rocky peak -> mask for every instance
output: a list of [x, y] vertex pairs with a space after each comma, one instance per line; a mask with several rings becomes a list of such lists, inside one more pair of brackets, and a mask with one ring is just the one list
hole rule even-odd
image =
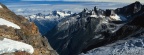
[[106, 9], [105, 14], [107, 16], [114, 15], [115, 14], [114, 10]]
[[136, 2], [124, 7], [116, 9], [115, 11], [119, 14], [128, 15], [136, 13], [140, 11], [142, 6], [142, 4], [138, 1], [136, 1]]
[[[48, 43], [48, 40], [44, 37], [41, 36], [37, 27], [33, 22], [30, 22], [25, 18], [23, 16], [17, 15], [8, 9], [5, 5], [1, 4], [0, 5], [4, 8], [0, 8], [0, 18], [2, 18], [2, 19], [19, 26], [20, 28], [21, 29], [16, 29], [7, 25], [0, 25], [0, 39], [8, 38], [16, 41], [23, 42], [27, 44], [32, 45], [34, 49], [34, 53], [32, 54], [31, 55], [49, 55], [54, 54], [52, 55], [57, 55], [57, 54], [51, 47]], [[3, 55], [7, 54], [14, 55], [30, 55], [29, 53], [19, 51], [17, 52], [10, 53], [6, 53]]]

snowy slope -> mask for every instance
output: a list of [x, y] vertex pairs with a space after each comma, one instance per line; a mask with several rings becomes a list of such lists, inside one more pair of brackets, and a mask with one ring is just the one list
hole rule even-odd
[[57, 14], [58, 14], [62, 17], [69, 16], [71, 14], [60, 12], [58, 10]]
[[9, 27], [12, 27], [16, 29], [21, 29], [18, 25], [6, 20], [2, 18], [0, 18], [0, 25], [5, 25]]
[[137, 38], [133, 38], [126, 40], [120, 40], [115, 43], [105, 46], [93, 49], [89, 51], [85, 54], [83, 53], [79, 55], [143, 55], [144, 54], [143, 50], [144, 52], [144, 47], [143, 49], [144, 45], [144, 41], [143, 43], [144, 39], [143, 37], [139, 37]]
[[110, 18], [111, 20], [122, 21], [118, 15], [116, 13], [115, 15], [111, 15]]
[[18, 51], [23, 51], [27, 52], [31, 54], [34, 52], [34, 48], [30, 45], [22, 42], [15, 41], [10, 39], [5, 38], [2, 40], [0, 40], [0, 54], [6, 53], [10, 53]]

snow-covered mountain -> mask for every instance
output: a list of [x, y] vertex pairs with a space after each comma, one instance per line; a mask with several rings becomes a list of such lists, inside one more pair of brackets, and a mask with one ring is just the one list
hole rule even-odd
[[[116, 54], [117, 55], [121, 55], [126, 54], [124, 55], [133, 54], [137, 54], [137, 51], [139, 55], [143, 54], [139, 51], [144, 48], [143, 47], [142, 45], [143, 41], [142, 42], [143, 38], [144, 26], [143, 24], [144, 20], [144, 5], [137, 1], [137, 2], [131, 4], [123, 7], [122, 8], [112, 9], [105, 9], [107, 10], [98, 9], [97, 7], [93, 7], [95, 8], [91, 10], [85, 9], [81, 12], [77, 14], [76, 14], [66, 17], [59, 22], [55, 27], [44, 35], [45, 36], [48, 38], [50, 43], [55, 50], [61, 55], [76, 55], [80, 54], [85, 55], [96, 55], [94, 54], [103, 55], [112, 55]], [[105, 53], [109, 50], [108, 54]], [[110, 44], [113, 43], [115, 44]], [[125, 40], [127, 41], [124, 41]], [[133, 50], [134, 49], [136, 50]], [[84, 54], [85, 53], [87, 54]]]
[[35, 20], [36, 19], [47, 19], [51, 21], [55, 21], [56, 20], [57, 21], [61, 19], [62, 18], [66, 17], [67, 16], [71, 16], [69, 15], [74, 14], [70, 11], [66, 11], [68, 12], [62, 11], [51, 11], [53, 12], [49, 12], [48, 14], [39, 13], [31, 15], [27, 15], [26, 18], [27, 18], [31, 21]]
[[53, 12], [49, 12], [48, 14], [36, 13], [38, 14], [28, 15], [24, 16], [30, 21], [35, 23], [39, 29], [39, 30], [42, 35], [49, 31], [50, 30], [63, 18], [71, 15], [72, 14], [74, 14], [70, 11], [65, 12], [67, 11], [51, 11]]

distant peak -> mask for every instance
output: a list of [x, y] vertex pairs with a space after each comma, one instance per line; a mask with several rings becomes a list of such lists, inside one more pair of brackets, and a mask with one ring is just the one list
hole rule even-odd
[[131, 4], [138, 5], [143, 5], [138, 1], [137, 1]]
[[137, 4], [142, 4], [138, 1], [134, 2]]

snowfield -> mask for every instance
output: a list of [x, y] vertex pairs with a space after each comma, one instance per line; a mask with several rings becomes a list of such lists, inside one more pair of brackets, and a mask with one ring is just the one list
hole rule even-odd
[[141, 37], [133, 38], [126, 40], [120, 40], [115, 43], [104, 46], [97, 48], [91, 50], [86, 53], [82, 53], [79, 55], [143, 55], [144, 53], [144, 39], [142, 35]]
[[62, 12], [56, 12], [62, 17], [69, 16], [71, 14], [67, 14], [66, 12], [66, 14]]
[[18, 27], [18, 25], [6, 20], [2, 18], [0, 18], [0, 25], [5, 25], [9, 27], [13, 27], [15, 29], [21, 29], [19, 25]]
[[110, 18], [113, 20], [120, 21], [122, 21], [120, 18], [117, 14], [116, 14], [112, 16], [111, 14]]
[[10, 53], [18, 51], [23, 51], [27, 52], [31, 54], [34, 52], [34, 48], [30, 45], [22, 42], [15, 41], [10, 39], [5, 38], [2, 40], [0, 40], [0, 55], [4, 53]]

